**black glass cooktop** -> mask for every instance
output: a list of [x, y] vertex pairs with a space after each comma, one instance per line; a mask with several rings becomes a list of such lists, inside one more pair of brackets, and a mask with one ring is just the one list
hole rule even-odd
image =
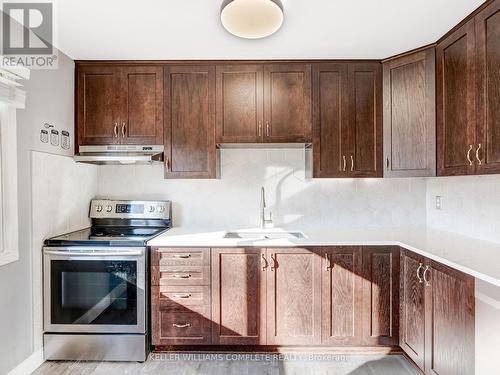
[[44, 242], [46, 246], [137, 246], [135, 247], [145, 246], [147, 241], [169, 229], [164, 227], [91, 227], [85, 229], [66, 234], [48, 239]]

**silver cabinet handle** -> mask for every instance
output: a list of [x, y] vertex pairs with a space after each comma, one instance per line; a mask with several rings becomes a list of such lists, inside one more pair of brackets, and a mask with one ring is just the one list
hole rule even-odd
[[118, 124], [119, 123], [115, 122], [114, 127], [114, 134], [115, 138], [118, 138]]
[[417, 269], [416, 274], [419, 281], [419, 283], [423, 283], [424, 281], [420, 275], [420, 271], [424, 268], [422, 263], [420, 263], [418, 268]]
[[173, 257], [175, 258], [186, 259], [191, 257], [191, 254], [174, 254]]
[[389, 170], [390, 164], [389, 158], [387, 156], [386, 161], [386, 169]]
[[184, 323], [180, 324], [176, 323], [173, 323], [172, 326], [178, 328], [187, 328], [191, 327], [191, 324], [189, 323]]
[[266, 136], [269, 137], [270, 135], [270, 128], [269, 121], [266, 121]]
[[262, 135], [262, 123], [260, 120], [258, 123], [258, 136], [261, 137]]
[[264, 255], [265, 254], [261, 254], [262, 271], [265, 271], [268, 267], [268, 263]]
[[343, 171], [346, 171], [346, 157], [347, 156], [343, 155]]
[[352, 155], [350, 155], [351, 161], [351, 172], [354, 171], [354, 159]]
[[476, 158], [478, 162], [479, 165], [482, 165], [482, 162], [480, 156], [479, 158], [479, 153], [482, 146], [482, 144], [479, 144], [477, 149], [476, 152]]
[[270, 259], [271, 257], [272, 263], [270, 270], [271, 268], [271, 271], [274, 271], [277, 267], [277, 262], [275, 258], [275, 254], [271, 254]]
[[325, 256], [325, 262], [326, 264], [325, 271], [328, 271], [332, 269], [331, 264], [330, 258], [328, 253], [326, 253]]
[[471, 159], [471, 155], [470, 155], [473, 148], [473, 145], [470, 145], [468, 150], [467, 153], [467, 159], [469, 163], [470, 166], [474, 165], [473, 164], [473, 160]]
[[184, 278], [182, 279], [190, 278], [191, 276], [191, 274], [173, 274], [173, 276], [171, 277], [176, 278]]
[[124, 122], [122, 122], [121, 133], [123, 138], [124, 136], [125, 138], [126, 123]]
[[183, 294], [174, 294], [173, 297], [175, 298], [186, 299], [191, 297], [191, 294], [185, 293]]
[[425, 271], [424, 269], [423, 277], [425, 284], [426, 287], [430, 286], [430, 283], [428, 279], [427, 278], [427, 273], [429, 270], [429, 266], [426, 266]]

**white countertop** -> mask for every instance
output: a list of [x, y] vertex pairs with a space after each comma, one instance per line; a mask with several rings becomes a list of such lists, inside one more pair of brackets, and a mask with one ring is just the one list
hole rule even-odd
[[[402, 228], [386, 229], [382, 228], [370, 229], [364, 228], [344, 230], [308, 230], [302, 231], [307, 238], [299, 239], [242, 239], [238, 238], [224, 239], [225, 230], [205, 230], [185, 229], [176, 227], [149, 241], [148, 245], [154, 247], [260, 247], [264, 248], [283, 247], [340, 246], [396, 245], [404, 248], [471, 275], [477, 278], [500, 287], [500, 243], [489, 242], [448, 232], [422, 228]], [[239, 229], [233, 231], [247, 232], [259, 230], [253, 229]], [[273, 231], [279, 232], [285, 229], [272, 229], [265, 232]], [[293, 232], [292, 228], [286, 230]]]

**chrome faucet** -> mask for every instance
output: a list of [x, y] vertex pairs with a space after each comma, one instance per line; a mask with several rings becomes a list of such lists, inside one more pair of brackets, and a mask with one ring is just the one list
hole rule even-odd
[[260, 218], [259, 216], [260, 221], [260, 225], [259, 225], [261, 229], [264, 229], [269, 226], [272, 226], [273, 221], [272, 220], [272, 214], [273, 213], [269, 212], [269, 219], [266, 219], [265, 214], [266, 203], [265, 196], [265, 192], [264, 187], [261, 187], [261, 192], [260, 213]]

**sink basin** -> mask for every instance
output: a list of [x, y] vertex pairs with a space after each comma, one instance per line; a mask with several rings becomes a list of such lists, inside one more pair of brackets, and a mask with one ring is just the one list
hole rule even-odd
[[227, 232], [224, 234], [224, 238], [229, 239], [239, 239], [260, 240], [271, 239], [269, 240], [276, 239], [289, 239], [291, 240], [302, 239], [306, 238], [302, 232], [280, 232], [276, 231], [272, 232], [273, 231], [267, 232], [248, 232], [238, 231], [236, 232]]

